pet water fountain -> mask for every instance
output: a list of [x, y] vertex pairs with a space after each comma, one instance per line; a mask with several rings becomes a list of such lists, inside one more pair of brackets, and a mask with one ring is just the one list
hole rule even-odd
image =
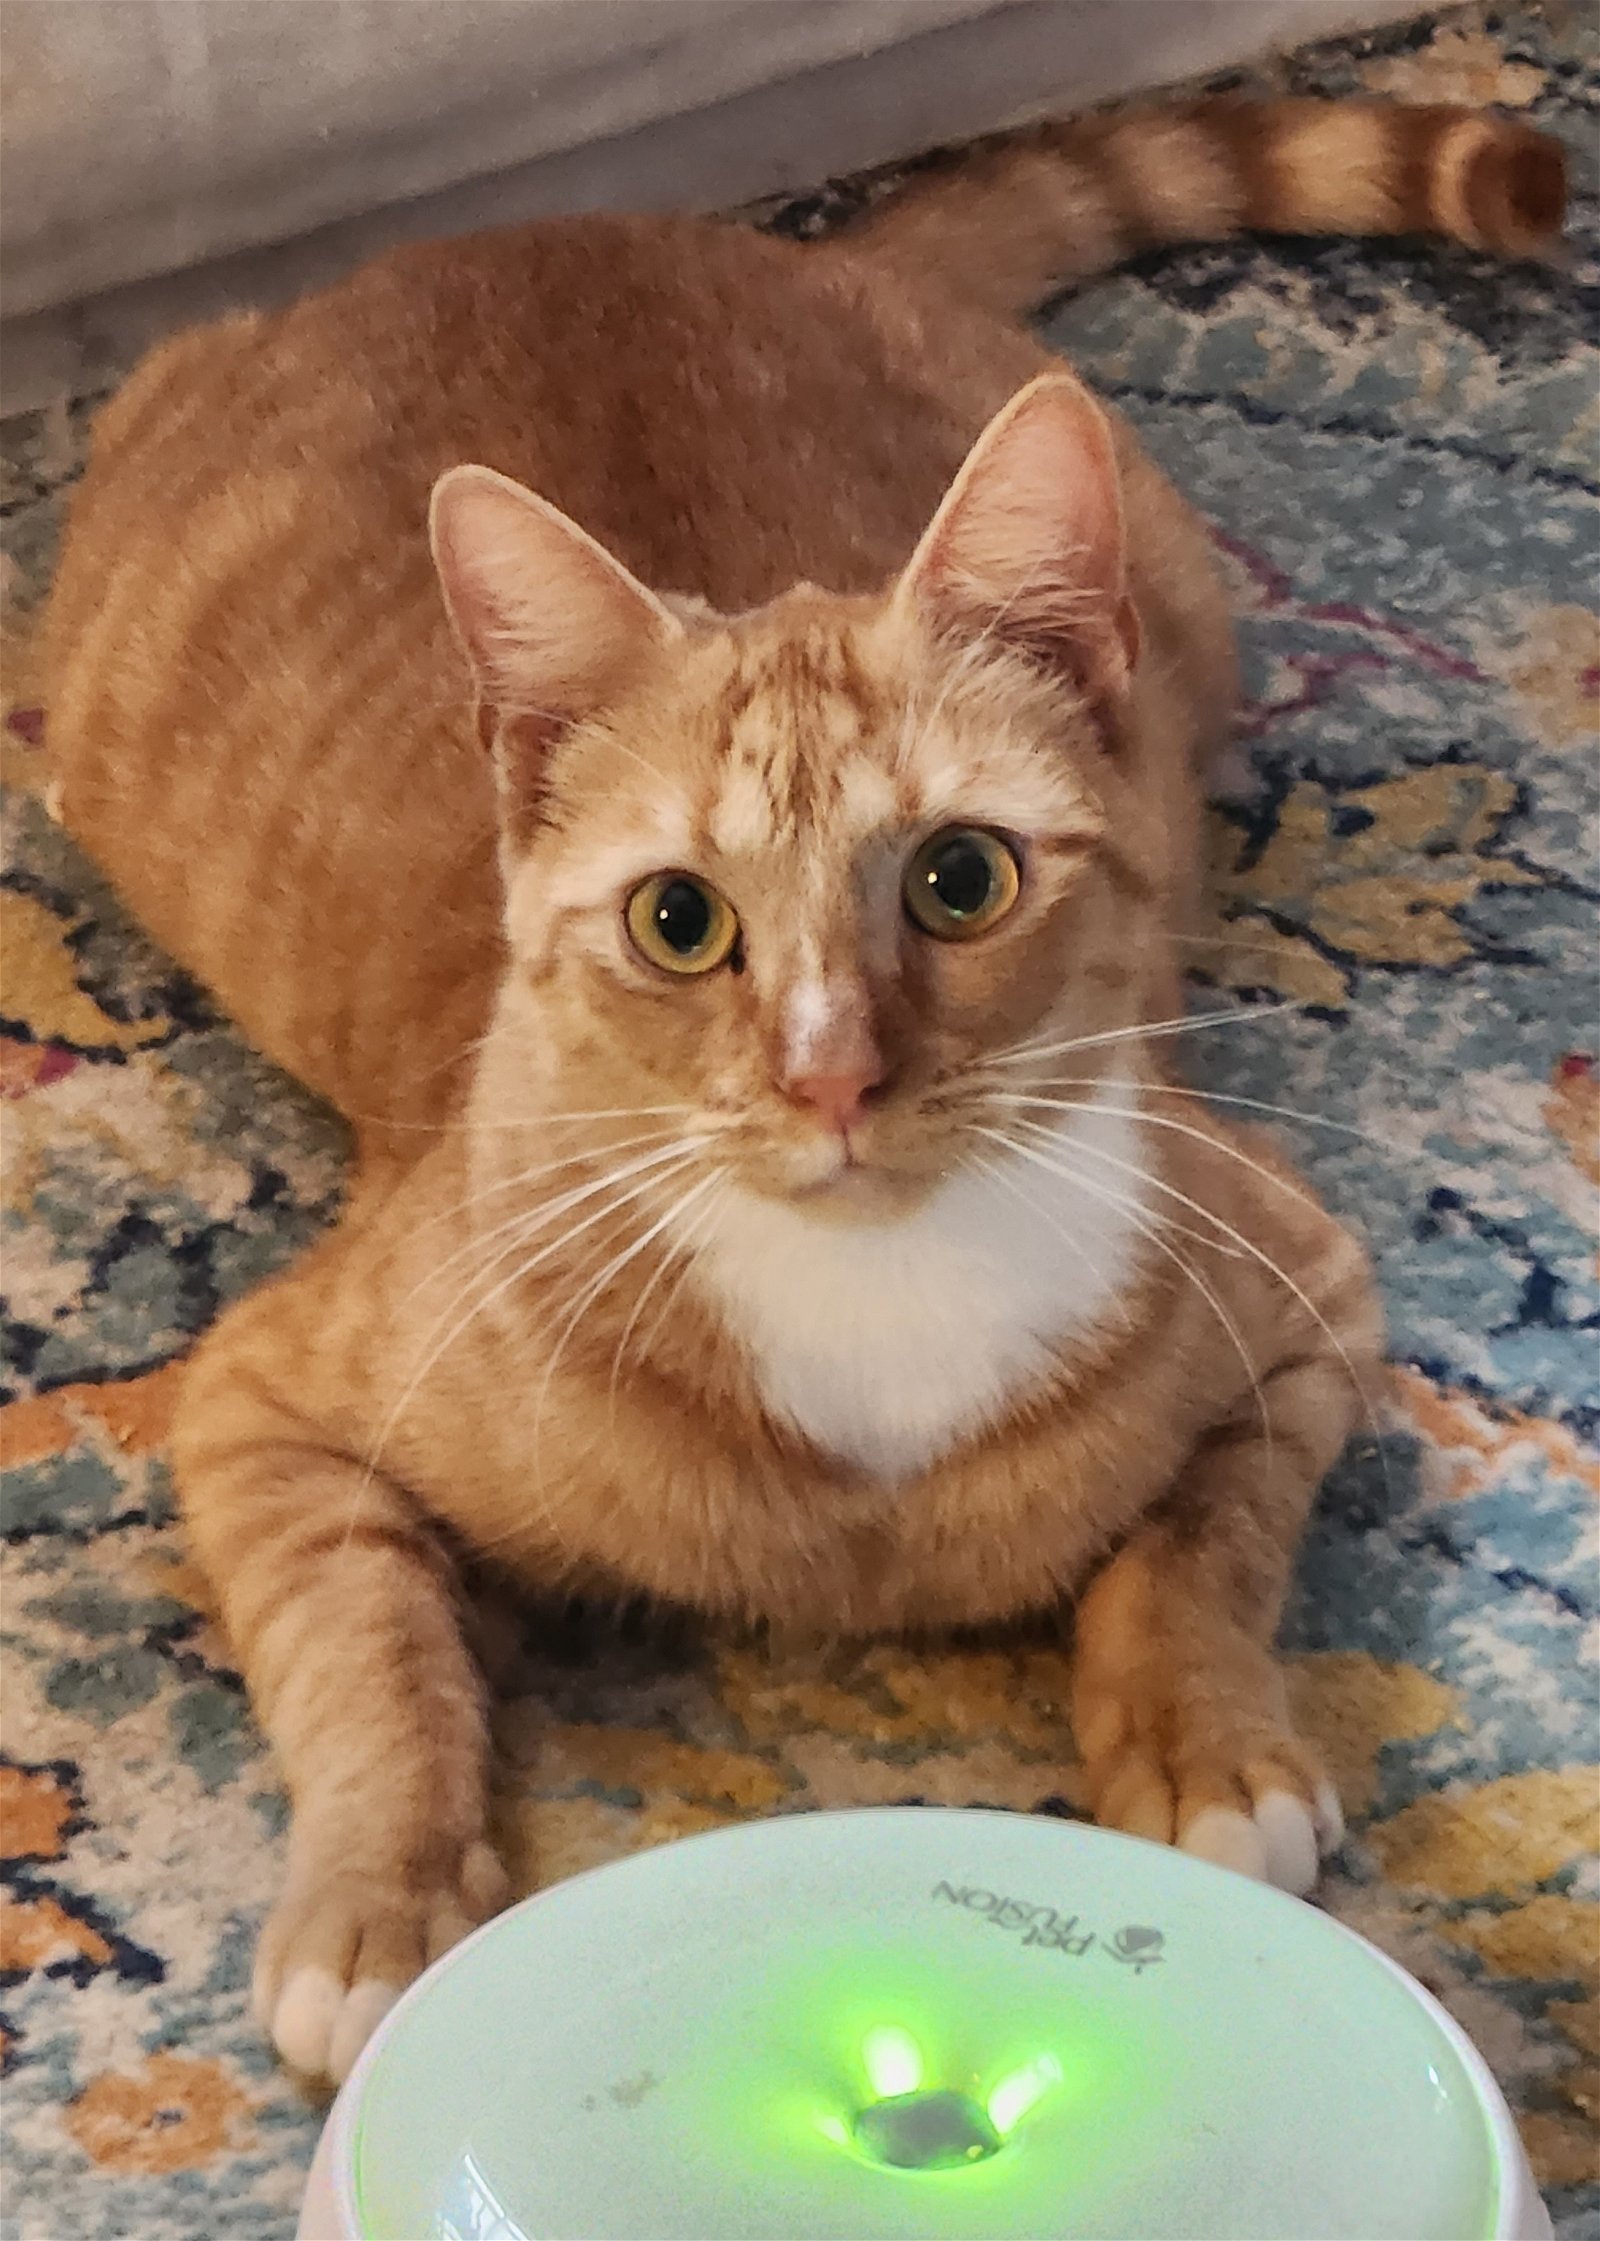
[[568, 1880], [509, 1910], [434, 1965], [386, 2017], [337, 2099], [320, 2145], [299, 2231], [303, 2241], [1051, 2241], [1545, 2241], [1551, 2230], [1506, 2107], [1483, 2061], [1444, 2011], [1393, 1962], [1310, 1905], [1164, 1847], [1054, 1820], [980, 1811], [891, 1808], [780, 1817], [670, 1844]]

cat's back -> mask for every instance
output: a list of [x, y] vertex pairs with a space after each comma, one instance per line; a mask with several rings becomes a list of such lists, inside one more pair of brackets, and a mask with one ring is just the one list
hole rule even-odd
[[214, 988], [256, 1042], [347, 1109], [428, 1118], [450, 1093], [455, 1055], [479, 1032], [500, 950], [490, 794], [426, 546], [427, 495], [446, 467], [476, 459], [538, 489], [652, 584], [735, 612], [807, 577], [844, 591], [872, 587], [899, 565], [983, 420], [1041, 361], [1035, 344], [983, 316], [924, 304], [869, 268], [714, 222], [588, 217], [402, 249], [287, 312], [238, 316], [158, 348], [105, 410], [69, 524], [49, 620], [50, 736], [64, 816], [165, 946]]

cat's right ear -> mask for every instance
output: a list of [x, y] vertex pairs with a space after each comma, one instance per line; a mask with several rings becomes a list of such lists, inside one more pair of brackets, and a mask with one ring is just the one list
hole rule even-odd
[[514, 733], [521, 754], [541, 752], [559, 732], [609, 703], [652, 654], [684, 635], [681, 623], [602, 546], [557, 509], [505, 476], [482, 466], [462, 465], [444, 473], [433, 489], [429, 520], [433, 555], [451, 622], [471, 668], [479, 696], [503, 741]]

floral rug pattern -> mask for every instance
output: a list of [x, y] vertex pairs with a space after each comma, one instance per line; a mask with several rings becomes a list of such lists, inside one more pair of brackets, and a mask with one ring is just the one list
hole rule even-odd
[[[1323, 1193], [1372, 1240], [1391, 1313], [1394, 1372], [1382, 1427], [1337, 1470], [1320, 1505], [1286, 1634], [1300, 1716], [1335, 1768], [1353, 1833], [1323, 1899], [1434, 1987], [1484, 2051], [1509, 2092], [1564, 2241], [1600, 2238], [1600, 1766], [1594, 1663], [1600, 1478], [1600, 1055], [1595, 980], [1597, 290], [1593, 149], [1600, 52], [1588, 10], [1477, 13], [1313, 49], [1276, 73], [1298, 87], [1500, 101], [1566, 135], [1581, 167], [1571, 259], [1550, 272], [1411, 245], [1230, 245], [1156, 257], [1051, 313], [1044, 331], [1141, 425], [1154, 452], [1213, 519], [1237, 582], [1249, 702], [1215, 822], [1218, 926], [1196, 953], [1197, 1000], [1238, 1002], [1239, 1027], [1191, 1041], [1208, 1087], [1294, 1109], [1279, 1125]], [[7, 665], [0, 1073], [4, 1096], [5, 1557], [0, 1959], [7, 2191], [2, 2230], [17, 2241], [288, 2241], [318, 2120], [272, 2063], [246, 2011], [249, 1950], [279, 1873], [283, 1802], [233, 1673], [169, 1572], [178, 1545], [161, 1447], [181, 1353], [219, 1308], [317, 1232], [340, 1190], [339, 1130], [242, 1046], [128, 923], [44, 811], [49, 750], [19, 626]], [[569, 1613], [530, 1625], [525, 1670], [499, 1715], [501, 1833], [528, 1882], [750, 1814], [898, 1800], [1074, 1811], [1060, 1648], [1041, 1638], [935, 1653], [776, 1649]], [[89, 405], [7, 423], [0, 444], [13, 605], [42, 589], [60, 496], [80, 459]], [[833, 188], [780, 214], [804, 233], [848, 202]], [[1302, 1011], [1250, 1020], [1282, 997]]]

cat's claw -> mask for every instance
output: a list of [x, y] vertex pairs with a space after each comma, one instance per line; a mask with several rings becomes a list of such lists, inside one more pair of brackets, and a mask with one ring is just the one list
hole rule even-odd
[[488, 1844], [469, 1844], [452, 1871], [419, 1884], [344, 1871], [294, 1874], [263, 1935], [252, 1986], [253, 2011], [287, 2065], [309, 2080], [342, 2084], [374, 2029], [417, 1974], [503, 1905], [509, 1894], [505, 1873]]

